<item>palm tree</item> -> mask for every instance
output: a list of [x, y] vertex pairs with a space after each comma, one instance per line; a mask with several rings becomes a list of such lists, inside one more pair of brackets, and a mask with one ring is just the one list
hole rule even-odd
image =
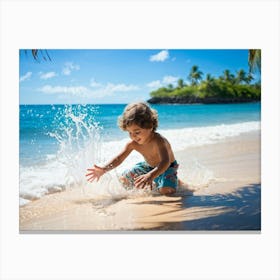
[[173, 83], [172, 85], [171, 83], [167, 85], [168, 90], [173, 90]]
[[261, 74], [261, 49], [249, 49], [248, 57], [249, 71], [251, 73], [258, 69]]
[[183, 88], [184, 86], [184, 84], [183, 79], [178, 79], [177, 84], [178, 84], [178, 88]]
[[207, 73], [206, 76], [205, 81], [204, 79], [203, 84], [207, 85], [205, 86], [207, 87], [212, 85], [215, 79], [210, 75], [212, 74]]
[[210, 75], [212, 74], [207, 73], [205, 81], [209, 83], [213, 82], [214, 80], [214, 78]]
[[239, 84], [243, 82], [246, 82], [247, 84], [248, 79], [247, 81], [247, 76], [245, 71], [242, 69], [238, 71], [237, 72], [236, 80], [237, 84]]
[[254, 78], [252, 74], [250, 72], [247, 76], [246, 81], [244, 81], [248, 84], [250, 84], [251, 81], [255, 79]]
[[234, 75], [230, 73], [230, 70], [226, 69], [225, 71], [224, 69], [223, 76], [222, 75], [221, 79], [226, 81], [228, 82], [231, 82], [231, 84], [234, 80]]
[[198, 70], [198, 66], [194, 65], [194, 67], [193, 65], [189, 74], [188, 77], [189, 81], [190, 79], [191, 85], [197, 85], [202, 78], [203, 72], [202, 72]]
[[204, 86], [205, 84], [205, 89], [209, 92], [211, 92], [212, 88], [214, 84], [215, 78], [210, 75], [212, 74], [207, 73], [206, 76], [205, 80], [203, 82]]

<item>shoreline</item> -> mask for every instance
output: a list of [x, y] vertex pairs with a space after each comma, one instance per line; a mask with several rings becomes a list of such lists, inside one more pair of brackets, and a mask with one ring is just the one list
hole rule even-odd
[[261, 191], [260, 164], [260, 131], [245, 134], [223, 140], [218, 143], [191, 148], [175, 153], [180, 166], [178, 173], [180, 178], [188, 183], [192, 162], [199, 162], [202, 171], [209, 171], [213, 176], [207, 179], [206, 185], [196, 186], [192, 197], [182, 189], [172, 196], [163, 196], [152, 194], [130, 197], [122, 194], [110, 198], [100, 195], [98, 197], [83, 188], [75, 188], [61, 192], [48, 195], [27, 204], [19, 208], [19, 228], [21, 233], [58, 232], [62, 233], [73, 232], [117, 232], [121, 233], [125, 231], [134, 232], [160, 231], [169, 232], [179, 231], [232, 230], [260, 230], [260, 195]]

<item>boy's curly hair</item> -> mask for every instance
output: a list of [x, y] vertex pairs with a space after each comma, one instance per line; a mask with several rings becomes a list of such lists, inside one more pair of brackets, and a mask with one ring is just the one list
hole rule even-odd
[[149, 105], [143, 102], [140, 102], [136, 103], [132, 103], [127, 105], [124, 110], [123, 114], [118, 119], [118, 124], [121, 129], [125, 131], [129, 126], [133, 124], [137, 125], [142, 128], [148, 129], [149, 128], [153, 128], [153, 132], [157, 129], [158, 125], [158, 115], [156, 110], [150, 108]]

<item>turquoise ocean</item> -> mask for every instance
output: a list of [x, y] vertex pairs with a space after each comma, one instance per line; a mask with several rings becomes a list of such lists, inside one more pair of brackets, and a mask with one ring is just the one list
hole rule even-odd
[[[85, 175], [86, 169], [96, 163], [103, 164], [120, 151], [128, 139], [128, 134], [119, 129], [117, 123], [118, 116], [122, 114], [125, 104], [105, 104], [103, 105], [20, 105], [19, 116], [20, 130], [19, 143], [20, 184], [19, 189], [21, 205], [50, 193], [63, 190], [74, 185], [86, 185]], [[159, 125], [158, 132], [164, 135], [171, 143], [175, 152], [191, 147], [211, 144], [245, 133], [260, 130], [261, 122], [261, 103], [243, 103], [241, 104], [216, 104], [206, 105], [202, 104], [182, 105], [151, 105], [158, 111], [159, 119]], [[140, 155], [132, 153], [118, 170], [120, 172], [132, 164], [142, 159]]]

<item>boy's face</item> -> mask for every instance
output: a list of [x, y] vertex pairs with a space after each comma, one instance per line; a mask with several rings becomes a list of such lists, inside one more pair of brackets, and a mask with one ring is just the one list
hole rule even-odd
[[130, 138], [134, 141], [141, 145], [148, 143], [153, 133], [153, 129], [151, 128], [146, 129], [144, 128], [139, 127], [138, 125], [133, 124], [128, 127], [127, 127], [126, 131], [128, 131]]

